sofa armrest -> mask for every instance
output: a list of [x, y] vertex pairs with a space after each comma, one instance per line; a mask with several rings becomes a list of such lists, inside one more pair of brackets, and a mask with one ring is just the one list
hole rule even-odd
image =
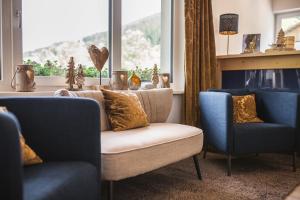
[[1, 158], [0, 167], [0, 199], [15, 200], [22, 200], [22, 171], [20, 147], [19, 138], [18, 123], [16, 119], [12, 114], [8, 113], [0, 113], [0, 138], [1, 136], [0, 143], [0, 160]]
[[85, 161], [94, 165], [99, 168], [100, 147], [99, 106], [95, 101], [89, 99], [56, 97], [18, 97], [13, 98], [0, 98], [0, 105], [8, 107], [6, 108], [16, 115], [20, 123], [22, 130], [22, 134], [31, 148], [36, 151], [39, 156], [45, 161]]
[[299, 101], [299, 95], [295, 93], [285, 92], [259, 91], [255, 92], [256, 96], [257, 110], [259, 117], [261, 117], [264, 121], [272, 123], [286, 124], [294, 128], [296, 128], [298, 123], [297, 123], [299, 119], [299, 107], [298, 109]]
[[233, 111], [232, 98], [231, 94], [223, 92], [200, 92], [199, 99], [201, 124], [204, 131], [205, 138], [207, 142], [215, 147], [219, 150], [226, 153], [232, 152], [233, 136], [232, 132], [233, 128]]

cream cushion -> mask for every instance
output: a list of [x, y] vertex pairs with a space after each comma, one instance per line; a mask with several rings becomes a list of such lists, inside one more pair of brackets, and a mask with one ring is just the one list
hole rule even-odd
[[203, 143], [203, 135], [202, 130], [194, 127], [179, 124], [165, 123], [151, 123], [150, 126], [136, 129], [118, 132], [108, 131], [102, 132], [101, 138], [102, 142], [101, 147], [102, 171], [102, 178], [105, 180], [111, 180], [115, 181], [130, 177], [139, 175], [175, 162], [192, 156], [201, 152]]

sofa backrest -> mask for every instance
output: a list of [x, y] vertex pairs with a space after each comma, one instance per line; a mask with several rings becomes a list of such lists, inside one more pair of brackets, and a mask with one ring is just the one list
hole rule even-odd
[[[144, 90], [130, 91], [119, 91], [122, 92], [131, 92], [136, 93], [142, 105], [150, 123], [161, 123], [166, 122], [167, 119], [171, 110], [172, 105], [173, 93], [172, 89], [166, 88], [162, 89]], [[55, 92], [54, 96], [67, 96], [76, 98], [81, 97], [86, 98], [90, 98], [95, 100], [99, 103], [100, 109], [101, 131], [106, 131], [111, 129], [105, 110], [104, 97], [101, 91], [92, 90], [80, 91], [70, 91], [63, 89]]]
[[207, 91], [212, 92], [225, 92], [230, 94], [234, 96], [241, 96], [251, 94], [253, 94], [253, 92], [252, 92], [246, 88], [242, 89], [210, 89]]
[[166, 88], [167, 89], [162, 89], [144, 90], [132, 91], [136, 93], [144, 109], [144, 110], [148, 117], [148, 121], [151, 123], [161, 123], [166, 122], [167, 119], [171, 110], [173, 97], [173, 93], [172, 89]]

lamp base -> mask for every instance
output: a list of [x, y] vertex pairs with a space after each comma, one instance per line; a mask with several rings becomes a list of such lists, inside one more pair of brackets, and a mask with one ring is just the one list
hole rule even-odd
[[227, 35], [227, 55], [229, 55], [229, 35]]

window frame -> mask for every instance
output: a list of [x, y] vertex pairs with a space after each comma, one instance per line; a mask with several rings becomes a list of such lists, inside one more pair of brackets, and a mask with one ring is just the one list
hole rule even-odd
[[[0, 89], [8, 90], [10, 87], [12, 77], [17, 63], [22, 63], [23, 52], [22, 51], [22, 31], [17, 26], [19, 20], [20, 20], [16, 13], [18, 10], [22, 10], [22, 0], [0, 0], [2, 3], [2, 25], [3, 29], [1, 30], [3, 43], [1, 45], [2, 53], [0, 50], [0, 62], [2, 65], [2, 76], [0, 80]], [[170, 54], [170, 67], [169, 72], [171, 76], [171, 82], [177, 81], [178, 82], [173, 84], [178, 88], [182, 89], [184, 84], [183, 78], [184, 60], [184, 37], [184, 25], [182, 17], [184, 16], [184, 4], [179, 0], [171, 0], [171, 21]], [[116, 27], [116, 21], [119, 17], [119, 21], [121, 24], [121, 11], [119, 16], [116, 15], [116, 8], [112, 7], [118, 5], [121, 10], [121, 0], [109, 0], [109, 8], [110, 10], [108, 18], [109, 22], [109, 36], [108, 40], [109, 46], [109, 50], [111, 54], [109, 58], [109, 74], [110, 78], [113, 70], [117, 70], [116, 66], [120, 63], [121, 57], [121, 43], [116, 40], [118, 35], [113, 31], [119, 28], [121, 33], [122, 26]], [[53, 77], [36, 76], [35, 79], [37, 84], [40, 89], [47, 88], [55, 88], [65, 86], [65, 78], [52, 76]], [[95, 78], [86, 78], [86, 86], [99, 84], [99, 79]], [[109, 78], [102, 78], [102, 84], [109, 84]], [[117, 38], [121, 41], [121, 37]], [[120, 59], [118, 60], [118, 54]], [[114, 12], [111, 10], [115, 9]]]
[[[110, 54], [108, 61], [109, 78], [102, 78], [102, 84], [109, 84], [109, 80], [112, 74], [112, 71], [117, 70], [121, 70], [121, 62], [122, 54], [121, 50], [122, 40], [122, 0], [109, 0], [108, 5], [109, 3], [108, 10], [109, 8], [108, 17], [109, 24], [108, 27], [108, 47]], [[65, 85], [65, 78], [57, 76], [46, 77], [42, 76], [37, 76], [35, 77], [37, 85], [44, 86], [61, 86]], [[17, 42], [13, 45], [17, 48], [13, 48], [17, 51], [14, 56], [15, 63], [22, 63], [23, 61], [22, 56], [23, 58], [22, 43], [22, 27], [19, 31], [18, 28], [14, 33]], [[171, 80], [173, 80], [173, 71], [172, 67], [173, 61], [173, 27], [174, 19], [173, 21], [174, 15], [174, 0], [171, 0], [171, 6], [172, 4], [171, 13], [171, 33], [170, 40], [171, 38], [170, 47], [170, 58], [166, 58], [170, 60], [170, 69], [168, 70], [171, 75]], [[92, 85], [96, 85], [100, 82], [98, 78], [90, 78], [86, 77], [85, 83], [87, 86]], [[19, 7], [19, 10], [22, 10], [22, 0], [14, 0], [16, 3], [16, 7]]]
[[[292, 11], [281, 13], [275, 14], [275, 33], [277, 33], [280, 31], [281, 27], [281, 23], [282, 19], [296, 16], [300, 16], [300, 10], [295, 10], [297, 11]], [[277, 34], [275, 34], [274, 37], [275, 41], [276, 40]], [[296, 43], [300, 43], [300, 41], [296, 41]]]
[[[2, 53], [3, 47], [2, 43], [3, 45], [2, 31], [3, 33], [2, 24], [3, 24], [2, 21], [2, 15], [0, 15], [0, 81], [3, 80], [3, 58]], [[0, 0], [0, 5], [1, 13], [3, 13], [3, 10], [2, 7], [3, 9], [2, 2], [3, 4], [2, 0]]]
[[[122, 67], [122, 0], [109, 0], [110, 2], [110, 14], [110, 18], [109, 25], [111, 29], [110, 29], [109, 33], [111, 37], [109, 37], [112, 41], [111, 46], [112, 52], [111, 50], [112, 55], [110, 58], [111, 60], [110, 65], [114, 66], [114, 68], [110, 67], [109, 69], [110, 73], [114, 70], [122, 70], [121, 65]], [[170, 0], [170, 6], [171, 4], [170, 13], [170, 28], [169, 26], [170, 32], [167, 34], [170, 34], [169, 40], [170, 44], [169, 49], [170, 53], [167, 59], [171, 59], [165, 62], [169, 63], [169, 68], [167, 73], [170, 73], [171, 83], [173, 82], [173, 75], [174, 53], [174, 16], [175, 4], [174, 0]], [[163, 10], [163, 3], [161, 3], [162, 7]], [[160, 55], [160, 59], [162, 59], [162, 56]], [[161, 2], [165, 1], [166, 0], [161, 0]], [[149, 82], [150, 80], [148, 81], [142, 81], [145, 82]], [[163, 49], [162, 45], [160, 49]], [[162, 25], [164, 23], [161, 23], [161, 27]], [[111, 78], [111, 73], [110, 76]]]

